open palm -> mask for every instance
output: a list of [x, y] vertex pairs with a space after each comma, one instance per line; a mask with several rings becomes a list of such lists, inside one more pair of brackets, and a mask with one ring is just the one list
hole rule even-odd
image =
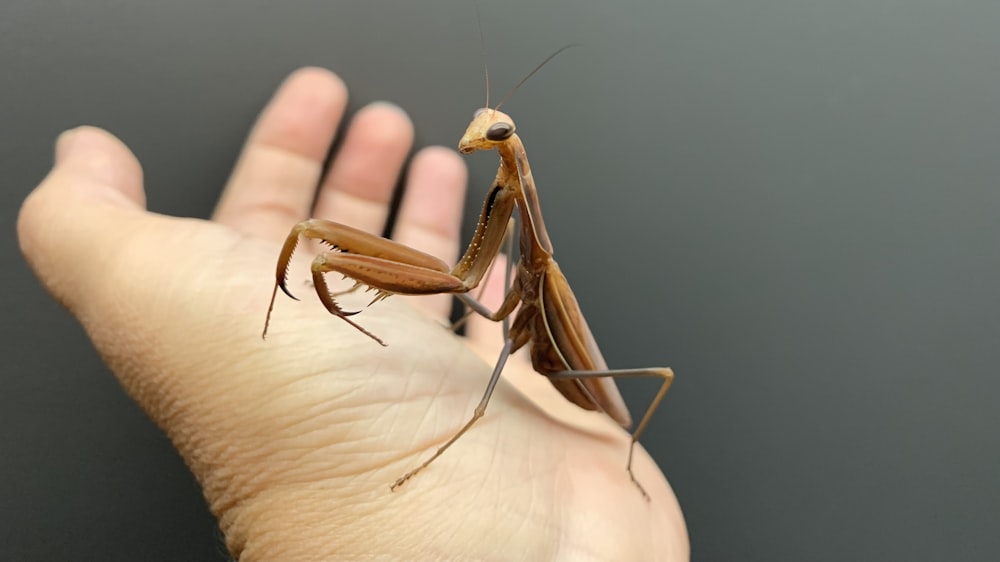
[[[123, 386], [168, 434], [197, 477], [234, 555], [241, 560], [416, 559], [520, 559], [671, 560], [688, 558], [687, 538], [678, 505], [663, 476], [645, 453], [637, 450], [636, 474], [652, 497], [646, 503], [624, 470], [629, 437], [609, 419], [568, 404], [518, 356], [511, 359], [486, 416], [438, 461], [393, 493], [388, 485], [426, 458], [470, 416], [483, 391], [501, 342], [499, 326], [480, 318], [471, 318], [465, 339], [454, 335], [443, 325], [451, 304], [448, 296], [388, 299], [352, 317], [389, 344], [384, 348], [326, 312], [303, 283], [307, 260], [293, 261], [292, 285], [303, 301], [278, 298], [267, 341], [260, 338], [278, 248], [293, 223], [312, 215], [381, 233], [393, 189], [413, 140], [412, 126], [401, 110], [387, 104], [371, 104], [356, 116], [335, 162], [324, 176], [322, 163], [346, 104], [346, 89], [336, 76], [318, 69], [303, 69], [287, 79], [257, 123], [211, 221], [166, 217], [145, 211], [141, 167], [125, 146], [98, 128], [80, 128], [63, 135], [57, 146], [57, 165], [23, 205], [18, 227], [23, 252], [43, 283], [78, 318]], [[394, 238], [452, 263], [458, 253], [458, 231], [467, 174], [456, 152], [430, 147], [414, 157]], [[483, 301], [495, 307], [503, 289], [496, 274], [489, 281]]]

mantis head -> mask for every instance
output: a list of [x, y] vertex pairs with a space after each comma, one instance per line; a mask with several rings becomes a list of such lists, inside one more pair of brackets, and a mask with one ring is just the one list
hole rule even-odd
[[480, 108], [475, 113], [473, 119], [467, 128], [458, 145], [458, 149], [461, 153], [466, 154], [479, 150], [488, 150], [506, 141], [514, 135], [515, 127], [513, 120], [507, 114], [491, 108]]

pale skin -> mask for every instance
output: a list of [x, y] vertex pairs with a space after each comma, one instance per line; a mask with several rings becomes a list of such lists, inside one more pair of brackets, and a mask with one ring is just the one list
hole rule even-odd
[[[291, 74], [259, 117], [210, 221], [170, 217], [146, 212], [140, 164], [126, 147], [107, 132], [84, 126], [59, 137], [54, 168], [23, 204], [17, 227], [22, 250], [44, 286], [77, 317], [117, 378], [136, 401], [169, 436], [201, 484], [233, 555], [241, 560], [434, 559], [489, 560], [522, 556], [539, 560], [688, 560], [688, 539], [679, 506], [663, 475], [645, 452], [637, 449], [634, 469], [652, 498], [646, 502], [623, 470], [629, 435], [607, 417], [568, 404], [520, 353], [510, 359], [484, 418], [445, 456], [393, 493], [388, 486], [461, 425], [479, 400], [501, 345], [500, 325], [472, 316], [463, 339], [444, 328], [451, 296], [388, 299], [353, 317], [389, 344], [384, 349], [308, 299], [298, 303], [286, 299], [277, 305], [266, 342], [260, 338], [277, 252], [291, 225], [307, 217], [326, 218], [379, 234], [383, 229], [391, 194], [413, 140], [412, 124], [401, 110], [388, 104], [369, 104], [354, 117], [339, 154], [322, 182], [322, 162], [346, 107], [347, 87], [330, 72], [310, 67]], [[431, 146], [413, 158], [394, 239], [452, 263], [456, 260], [466, 173], [462, 159], [451, 149]], [[502, 296], [502, 268], [494, 268], [482, 301], [495, 308]]]

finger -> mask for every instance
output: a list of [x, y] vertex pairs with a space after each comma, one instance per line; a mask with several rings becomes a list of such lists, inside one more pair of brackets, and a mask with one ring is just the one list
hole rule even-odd
[[239, 160], [214, 213], [214, 220], [251, 235], [281, 240], [295, 223], [307, 217], [322, 173], [323, 164], [347, 103], [347, 88], [337, 76], [324, 69], [304, 68], [293, 73], [286, 79], [262, 113], [250, 134]]
[[356, 227], [374, 234], [382, 234], [388, 213], [389, 205], [402, 168], [413, 141], [413, 126], [406, 114], [395, 105], [380, 102], [371, 104], [358, 112], [350, 126], [343, 144], [322, 184], [316, 203], [315, 216]]
[[[17, 227], [21, 250], [39, 278], [56, 299], [75, 312], [87, 286], [100, 281], [102, 274], [113, 267], [113, 258], [107, 250], [128, 241], [125, 233], [133, 232], [135, 219], [144, 215], [145, 198], [142, 186], [142, 170], [134, 155], [119, 140], [103, 130], [91, 127], [81, 127], [62, 134], [57, 142], [55, 166], [39, 186], [26, 199], [20, 210]], [[104, 237], [93, 235], [96, 231], [110, 234]]]
[[[449, 264], [454, 264], [458, 253], [460, 232], [467, 181], [467, 172], [463, 160], [453, 151], [443, 147], [429, 147], [419, 152], [414, 158], [410, 166], [406, 190], [402, 200], [397, 221], [393, 233], [393, 238], [399, 242], [437, 257]], [[448, 295], [436, 295], [414, 299], [414, 305], [427, 313], [444, 319], [450, 313], [452, 296]]]

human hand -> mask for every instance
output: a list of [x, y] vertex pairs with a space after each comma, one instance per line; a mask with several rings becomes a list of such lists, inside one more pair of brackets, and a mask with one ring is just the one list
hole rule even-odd
[[[46, 288], [76, 316], [124, 388], [166, 432], [200, 482], [233, 555], [241, 560], [418, 559], [528, 559], [687, 560], [688, 543], [681, 513], [669, 486], [646, 452], [637, 449], [634, 470], [652, 498], [646, 503], [624, 470], [629, 437], [608, 418], [570, 405], [519, 354], [509, 361], [486, 416], [434, 464], [393, 493], [388, 485], [425, 459], [470, 416], [483, 391], [501, 344], [500, 326], [474, 316], [463, 339], [443, 328], [451, 297], [391, 298], [352, 318], [389, 344], [385, 349], [331, 315], [303, 289], [303, 301], [278, 300], [266, 342], [260, 336], [280, 244], [293, 224], [310, 215], [381, 233], [392, 191], [413, 139], [411, 123], [399, 109], [373, 103], [356, 115], [334, 164], [321, 183], [322, 164], [346, 104], [346, 89], [336, 76], [319, 69], [303, 69], [288, 79], [259, 118], [211, 221], [169, 217], [146, 212], [140, 164], [121, 142], [99, 129], [81, 127], [59, 138], [55, 167], [23, 204], [17, 228], [23, 253]], [[394, 238], [454, 263], [467, 172], [456, 153], [428, 147], [413, 158]], [[488, 281], [484, 303], [495, 308], [503, 289], [498, 274]]]

